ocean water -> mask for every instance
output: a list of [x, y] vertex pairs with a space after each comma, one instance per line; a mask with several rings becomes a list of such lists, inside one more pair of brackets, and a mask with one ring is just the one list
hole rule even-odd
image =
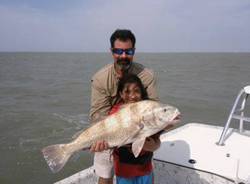
[[[91, 76], [106, 64], [112, 61], [112, 56], [108, 53], [0, 53], [0, 161], [0, 183], [42, 184], [55, 182], [67, 177], [92, 165], [94, 156], [86, 151], [80, 151], [72, 156], [62, 170], [55, 175], [51, 172], [41, 153], [43, 147], [53, 144], [70, 142], [74, 134], [89, 124], [90, 99], [91, 87]], [[181, 123], [177, 124], [174, 128], [193, 122], [215, 125], [224, 126], [233, 103], [239, 90], [250, 84], [250, 53], [136, 53], [134, 60], [154, 70], [161, 102], [176, 106], [181, 112]], [[249, 101], [246, 102], [248, 106], [246, 115], [250, 115]], [[232, 127], [237, 127], [238, 123], [233, 121]], [[246, 124], [243, 128], [250, 129], [250, 124]]]

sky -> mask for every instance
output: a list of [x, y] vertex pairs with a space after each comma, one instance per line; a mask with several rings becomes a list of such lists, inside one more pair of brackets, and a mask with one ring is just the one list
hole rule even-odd
[[137, 52], [250, 52], [250, 0], [140, 0], [43, 0], [0, 0], [0, 52], [10, 51], [53, 52], [109, 52], [110, 43], [109, 40], [112, 33], [117, 29], [129, 29], [136, 35], [136, 48]]

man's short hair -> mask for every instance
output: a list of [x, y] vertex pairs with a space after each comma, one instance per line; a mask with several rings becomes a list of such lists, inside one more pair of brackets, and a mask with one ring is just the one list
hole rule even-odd
[[133, 48], [135, 47], [136, 39], [134, 35], [130, 30], [122, 29], [117, 29], [111, 36], [110, 40], [111, 46], [113, 49], [114, 47], [114, 43], [116, 39], [118, 39], [125, 42], [125, 41], [130, 40], [131, 40], [133, 47]]

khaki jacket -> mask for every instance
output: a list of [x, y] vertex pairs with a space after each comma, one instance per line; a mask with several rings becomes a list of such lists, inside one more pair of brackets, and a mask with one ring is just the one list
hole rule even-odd
[[[111, 62], [98, 71], [92, 78], [91, 104], [90, 117], [90, 121], [92, 122], [98, 118], [99, 117], [103, 116], [107, 116], [112, 106], [112, 102], [116, 95], [118, 86], [119, 79], [119, 75], [116, 71], [114, 66], [114, 62]], [[141, 80], [143, 85], [147, 91], [148, 95], [150, 99], [158, 101], [158, 96], [156, 82], [154, 76], [153, 70], [146, 68], [142, 65], [138, 63], [133, 62], [133, 63], [128, 72], [137, 75]]]

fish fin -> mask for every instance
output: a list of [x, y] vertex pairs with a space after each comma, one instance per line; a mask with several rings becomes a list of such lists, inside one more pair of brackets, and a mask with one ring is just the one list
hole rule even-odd
[[141, 124], [137, 126], [139, 127], [129, 135], [130, 136], [126, 138], [118, 147], [118, 148], [129, 143], [131, 143], [129, 140], [138, 134], [141, 130], [141, 128], [142, 130], [144, 126], [145, 125]]
[[48, 166], [49, 166], [53, 173], [56, 173], [64, 166], [71, 155], [71, 154], [66, 152], [65, 149], [66, 144], [57, 144], [59, 145], [54, 145], [46, 147], [42, 150], [42, 152], [46, 161], [47, 161]]
[[138, 156], [140, 153], [142, 149], [145, 142], [146, 138], [141, 138], [132, 143], [132, 151], [135, 157], [139, 157]]

